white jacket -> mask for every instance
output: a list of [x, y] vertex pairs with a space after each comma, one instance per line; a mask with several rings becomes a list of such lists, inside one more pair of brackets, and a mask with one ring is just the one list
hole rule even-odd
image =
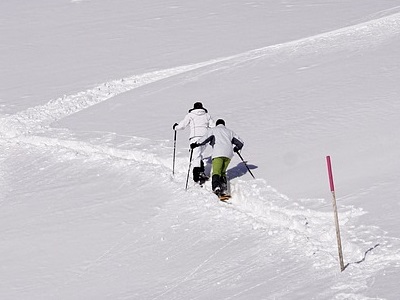
[[236, 135], [233, 131], [227, 128], [224, 125], [220, 124], [213, 128], [209, 129], [205, 135], [196, 142], [201, 145], [209, 143], [213, 147], [212, 158], [221, 157], [226, 157], [231, 159], [234, 156], [233, 147], [234, 144], [240, 151], [244, 144], [240, 137]]
[[183, 120], [179, 122], [175, 129], [176, 130], [182, 130], [189, 126], [190, 126], [190, 132], [189, 139], [198, 138], [202, 137], [207, 131], [210, 127], [214, 126], [214, 122], [209, 114], [203, 109], [192, 109], [184, 118]]

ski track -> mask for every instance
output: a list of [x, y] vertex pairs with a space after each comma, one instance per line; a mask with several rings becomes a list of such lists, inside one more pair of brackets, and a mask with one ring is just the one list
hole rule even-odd
[[[59, 154], [65, 159], [72, 159], [80, 154], [95, 159], [114, 159], [130, 164], [143, 164], [155, 166], [164, 178], [162, 185], [179, 190], [177, 196], [184, 198], [186, 193], [181, 186], [185, 179], [186, 159], [178, 158], [176, 177], [170, 180], [171, 162], [167, 159], [170, 148], [164, 145], [160, 153], [158, 141], [148, 151], [144, 151], [136, 144], [128, 150], [108, 145], [76, 140], [71, 140], [72, 134], [68, 133], [66, 139], [51, 136], [54, 132], [48, 127], [54, 122], [107, 100], [119, 94], [174, 76], [185, 73], [193, 77], [236, 66], [256, 59], [270, 59], [274, 64], [298, 57], [309, 55], [326, 55], [334, 52], [345, 51], [352, 53], [382, 43], [400, 33], [400, 12], [391, 15], [356, 25], [298, 40], [257, 49], [239, 54], [190, 65], [150, 72], [104, 83], [86, 91], [52, 100], [44, 105], [33, 107], [0, 120], [0, 144], [26, 144], [38, 147], [60, 148]], [[263, 180], [245, 181], [236, 178], [231, 184], [233, 205], [223, 205], [214, 207], [223, 211], [227, 218], [240, 219], [248, 223], [256, 230], [264, 230], [272, 237], [285, 236], [288, 248], [311, 260], [315, 269], [339, 270], [336, 248], [330, 246], [336, 244], [336, 239], [332, 213], [328, 213], [304, 208], [301, 204], [291, 201], [271, 187]], [[378, 228], [356, 225], [357, 218], [364, 213], [361, 209], [350, 207], [340, 207], [340, 223], [342, 227], [344, 257], [348, 264], [346, 271], [348, 275], [335, 281], [331, 290], [335, 290], [334, 299], [350, 298], [368, 288], [368, 279], [374, 276], [373, 272], [378, 272], [389, 265], [400, 266], [400, 248], [391, 246], [400, 244], [399, 240], [390, 238]], [[215, 197], [206, 189], [196, 189], [190, 188], [189, 193], [201, 195], [206, 202], [215, 206]], [[106, 252], [91, 263], [96, 265], [108, 257], [118, 248], [123, 246], [124, 241]], [[151, 168], [142, 168], [144, 173], [150, 178], [155, 175]], [[194, 274], [190, 274], [170, 289], [176, 288], [190, 278]]]
[[[13, 137], [23, 134], [39, 131], [53, 122], [109, 99], [121, 93], [177, 75], [201, 69], [207, 73], [233, 67], [237, 65], [261, 58], [269, 58], [276, 63], [300, 56], [311, 55], [322, 55], [340, 51], [355, 52], [381, 43], [400, 33], [400, 12], [389, 16], [322, 34], [285, 43], [269, 46], [230, 56], [199, 63], [146, 73], [104, 83], [92, 89], [69, 96], [64, 96], [50, 101], [44, 105], [31, 108], [0, 120], [0, 134], [7, 137]], [[193, 76], [199, 75], [194, 72]]]

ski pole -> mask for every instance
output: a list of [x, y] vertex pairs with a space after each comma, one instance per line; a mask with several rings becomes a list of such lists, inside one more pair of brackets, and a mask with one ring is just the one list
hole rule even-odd
[[187, 190], [189, 178], [190, 171], [191, 167], [191, 163], [193, 155], [193, 149], [191, 149], [190, 153], [189, 164], [187, 176], [185, 190]]
[[174, 129], [174, 143], [173, 158], [173, 166], [172, 173], [174, 176], [175, 164], [176, 148], [177, 133], [176, 129], [175, 131]]
[[253, 178], [255, 179], [255, 177], [244, 160], [240, 153], [238, 151], [236, 152], [241, 159], [243, 163], [244, 163], [247, 169]]

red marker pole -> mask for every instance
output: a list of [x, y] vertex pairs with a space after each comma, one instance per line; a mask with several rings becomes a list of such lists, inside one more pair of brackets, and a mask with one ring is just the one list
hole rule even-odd
[[334, 183], [332, 169], [330, 156], [327, 156], [326, 158], [328, 173], [329, 178], [330, 188], [332, 194], [332, 198], [334, 213], [335, 224], [336, 228], [336, 232], [338, 248], [339, 257], [340, 261], [340, 265], [341, 271], [344, 271], [345, 267], [344, 265], [342, 249], [340, 233], [339, 222], [337, 209], [335, 191], [334, 187]]

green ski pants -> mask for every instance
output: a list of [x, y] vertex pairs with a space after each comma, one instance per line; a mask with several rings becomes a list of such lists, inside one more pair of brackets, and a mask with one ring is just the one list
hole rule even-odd
[[212, 159], [212, 175], [218, 175], [222, 177], [226, 177], [226, 171], [231, 160], [230, 158], [224, 157], [217, 157]]

